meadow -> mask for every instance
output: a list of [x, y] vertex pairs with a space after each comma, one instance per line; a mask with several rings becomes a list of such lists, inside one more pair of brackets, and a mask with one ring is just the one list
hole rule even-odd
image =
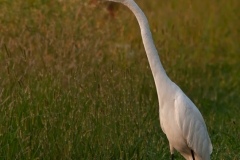
[[[170, 153], [167, 139], [160, 127], [158, 109], [158, 101], [155, 86], [142, 42], [139, 27], [133, 14], [122, 4], [99, 3], [93, 0], [50, 0], [0, 0], [0, 130], [0, 159], [8, 160], [15, 159], [104, 159], [120, 160], [137, 159], [170, 159]], [[213, 146], [212, 160], [240, 160], [240, 154], [240, 26], [240, 0], [204, 0], [200, 1], [182, 0], [156, 0], [152, 1], [136, 0], [149, 19], [154, 41], [159, 53], [160, 58], [169, 77], [186, 93], [199, 109], [205, 120]], [[183, 160], [182, 156], [176, 152], [176, 160]]]

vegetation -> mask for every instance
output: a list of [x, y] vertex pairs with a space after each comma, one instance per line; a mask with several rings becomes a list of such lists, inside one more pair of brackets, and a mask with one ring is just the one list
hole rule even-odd
[[[170, 159], [168, 142], [160, 127], [158, 111], [158, 103], [155, 86], [142, 43], [137, 22], [132, 13], [124, 5], [114, 4], [113, 11], [115, 15], [110, 15], [107, 9], [109, 3], [95, 4], [95, 1], [77, 0], [62, 1], [58, 0], [47, 1], [43, 0], [0, 0], [0, 113], [0, 159], [166, 159]], [[144, 1], [136, 0], [147, 16], [153, 33], [153, 37], [162, 62], [169, 76], [192, 100], [200, 110], [206, 122], [211, 140], [214, 148], [211, 157], [214, 160], [240, 159], [240, 94], [240, 42], [240, 4], [238, 0], [212, 0], [192, 1], [188, 0], [156, 1]], [[176, 152], [177, 159], [184, 158]]]

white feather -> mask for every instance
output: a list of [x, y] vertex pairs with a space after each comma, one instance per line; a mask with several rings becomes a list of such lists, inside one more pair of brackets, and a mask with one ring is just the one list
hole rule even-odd
[[145, 48], [148, 59], [154, 79], [157, 91], [159, 103], [159, 112], [161, 128], [166, 135], [169, 141], [170, 149], [172, 155], [175, 149], [181, 153], [187, 160], [192, 160], [191, 149], [194, 153], [195, 160], [210, 160], [210, 155], [212, 152], [212, 146], [207, 130], [204, 120], [201, 114], [197, 108], [193, 103], [183, 92], [176, 84], [172, 82], [166, 74], [164, 69], [160, 61], [156, 47], [155, 47], [149, 27], [147, 18], [142, 11], [138, 6], [133, 0], [108, 0], [121, 3], [125, 5], [133, 12], [137, 19], [140, 26], [143, 43]]

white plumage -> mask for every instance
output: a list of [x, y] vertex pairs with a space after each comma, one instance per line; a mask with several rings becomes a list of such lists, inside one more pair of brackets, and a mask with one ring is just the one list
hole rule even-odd
[[157, 91], [159, 103], [159, 112], [161, 128], [166, 135], [168, 139], [170, 147], [170, 151], [172, 155], [172, 159], [174, 159], [174, 149], [181, 153], [181, 155], [185, 157], [185, 159], [190, 160], [194, 159], [199, 160], [210, 160], [210, 155], [212, 152], [212, 146], [203, 117], [199, 111], [193, 103], [183, 92], [176, 84], [172, 82], [166, 74], [164, 69], [160, 61], [155, 45], [154, 45], [150, 29], [149, 28], [148, 21], [146, 17], [142, 11], [134, 1], [135, 0], [107, 0], [121, 3], [127, 6], [135, 15], [140, 26], [142, 38], [150, 66], [154, 79]]

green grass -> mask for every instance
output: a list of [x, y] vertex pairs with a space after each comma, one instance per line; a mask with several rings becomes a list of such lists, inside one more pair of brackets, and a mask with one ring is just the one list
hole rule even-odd
[[[86, 0], [57, 1], [33, 0], [22, 1], [18, 0], [12, 1], [0, 0], [0, 113], [0, 159], [166, 159], [170, 159], [168, 142], [160, 127], [158, 111], [158, 101], [152, 76], [142, 43], [138, 25], [134, 16], [127, 8], [117, 3], [115, 19], [111, 17], [105, 9], [108, 4], [92, 5]], [[198, 107], [204, 117], [214, 149], [211, 158], [215, 160], [240, 160], [240, 95], [240, 43], [240, 16], [238, 0], [200, 1], [144, 1], [136, 0], [147, 16], [153, 33], [153, 37], [162, 62], [170, 78], [179, 85]], [[183, 159], [181, 155], [176, 153], [177, 159]]]

